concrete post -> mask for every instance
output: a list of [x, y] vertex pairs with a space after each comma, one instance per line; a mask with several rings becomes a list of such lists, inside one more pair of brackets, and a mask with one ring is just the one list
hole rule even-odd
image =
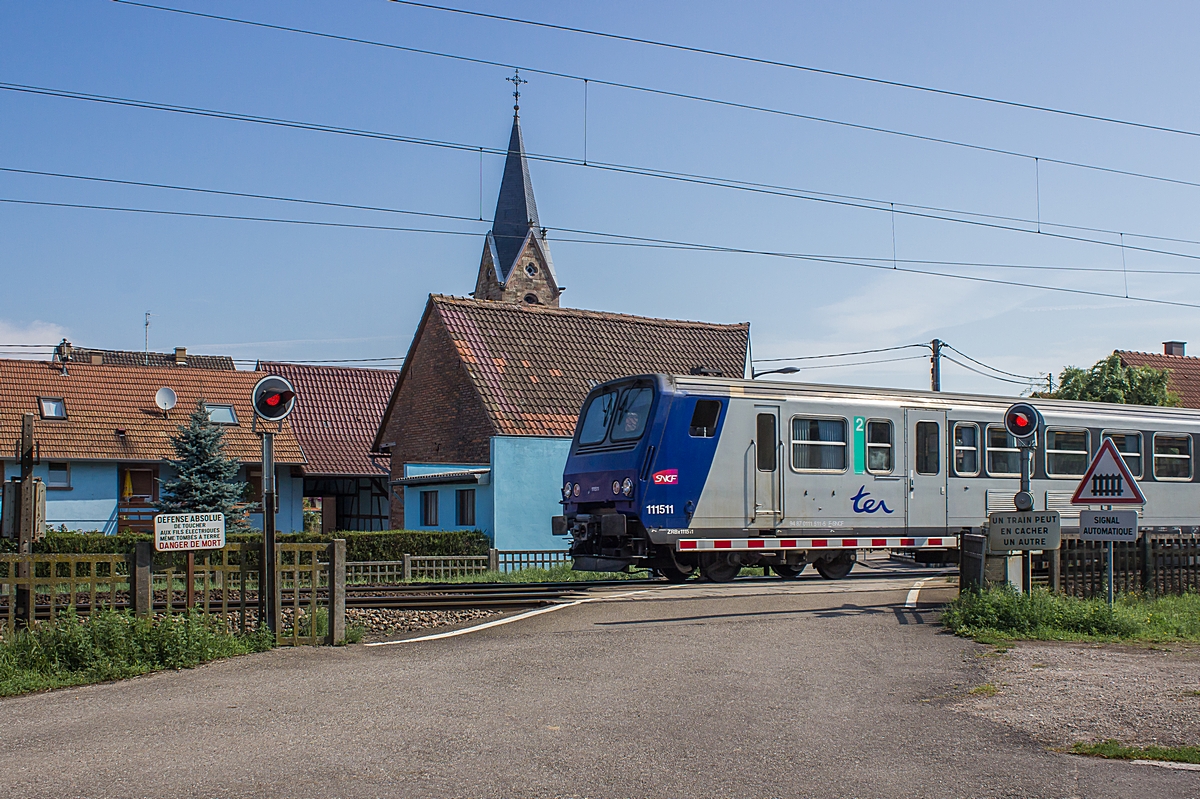
[[411, 564], [411, 555], [407, 553], [402, 555], [403, 561], [403, 577], [402, 575], [403, 582], [407, 583], [411, 581], [412, 577]]
[[336, 539], [329, 544], [329, 583], [328, 634], [326, 643], [331, 646], [345, 643], [346, 622], [345, 617], [345, 590], [346, 540]]
[[499, 571], [499, 553], [497, 549], [493, 548], [489, 548], [488, 553], [488, 567], [489, 571]]
[[1061, 586], [1061, 549], [1050, 550], [1049, 571], [1049, 588], [1051, 592], [1059, 593]]
[[130, 600], [135, 616], [150, 616], [153, 611], [152, 571], [153, 543], [146, 541], [135, 543], [135, 551], [131, 557], [129, 578], [130, 586]]

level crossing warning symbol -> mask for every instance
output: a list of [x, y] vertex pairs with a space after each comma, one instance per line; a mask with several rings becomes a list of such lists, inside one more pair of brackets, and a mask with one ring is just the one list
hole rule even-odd
[[1099, 450], [1091, 462], [1071, 499], [1072, 504], [1090, 505], [1099, 504], [1111, 505], [1122, 504], [1146, 504], [1146, 499], [1130, 470], [1111, 439], [1105, 438]]

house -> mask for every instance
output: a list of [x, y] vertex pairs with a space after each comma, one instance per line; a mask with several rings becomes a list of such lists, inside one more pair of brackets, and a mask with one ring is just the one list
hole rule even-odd
[[323, 366], [277, 362], [259, 362], [258, 370], [287, 378], [296, 389], [299, 398], [289, 420], [303, 450], [306, 461], [303, 496], [320, 502], [323, 531], [344, 530], [383, 530], [389, 528], [389, 457], [384, 453], [371, 453], [372, 443], [399, 372], [390, 370]]
[[1144, 366], [1169, 370], [1168, 389], [1179, 396], [1182, 406], [1192, 408], [1200, 408], [1200, 357], [1185, 355], [1186, 342], [1176, 341], [1163, 342], [1164, 353], [1160, 354], [1129, 351], [1115, 351], [1124, 366]]
[[560, 512], [562, 474], [579, 409], [592, 385], [628, 374], [701, 371], [741, 377], [746, 372], [750, 325], [677, 321], [558, 307], [563, 288], [553, 265], [545, 231], [540, 226], [519, 121], [516, 113], [492, 228], [485, 240], [473, 299], [431, 294], [375, 437], [372, 451], [391, 454], [391, 526], [412, 529], [481, 529], [499, 549], [558, 549], [564, 544], [550, 535], [551, 518]]
[[[261, 372], [167, 366], [129, 366], [83, 361], [0, 360], [0, 444], [4, 444], [3, 478], [9, 479], [20, 474], [15, 455], [24, 413], [35, 413], [34, 436], [38, 460], [33, 473], [47, 485], [47, 525], [112, 534], [125, 530], [150, 531], [162, 482], [171, 479], [174, 471], [164, 461], [175, 456], [170, 440], [201, 400], [206, 404], [212, 420], [225, 426], [225, 453], [241, 462], [239, 478], [252, 485], [253, 502], [261, 497], [261, 442], [254, 430], [251, 392]], [[277, 529], [282, 532], [303, 530], [302, 500], [304, 455], [288, 421], [274, 437], [278, 499]], [[176, 407], [165, 412], [155, 404], [156, 393], [165, 386], [177, 395]], [[261, 513], [250, 516], [253, 523], [261, 528]]]

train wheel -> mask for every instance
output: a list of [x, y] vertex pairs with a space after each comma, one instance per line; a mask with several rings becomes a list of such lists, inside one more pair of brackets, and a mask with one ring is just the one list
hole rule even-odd
[[736, 578], [741, 569], [740, 564], [731, 562], [726, 555], [706, 555], [701, 558], [700, 567], [701, 576], [712, 582], [728, 582]]
[[844, 552], [831, 560], [820, 560], [816, 562], [815, 567], [822, 577], [829, 580], [835, 580], [844, 578], [850, 571], [854, 564], [854, 559], [850, 552]]
[[799, 577], [806, 565], [803, 563], [797, 566], [783, 565], [775, 565], [771, 567], [772, 571], [783, 579], [793, 579]]
[[685, 572], [679, 569], [671, 567], [659, 568], [656, 571], [671, 583], [682, 583], [689, 579], [692, 575], [692, 570]]

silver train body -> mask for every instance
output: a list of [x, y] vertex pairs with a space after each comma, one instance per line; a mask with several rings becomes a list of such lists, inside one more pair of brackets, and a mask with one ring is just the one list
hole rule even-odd
[[[564, 515], [555, 520], [555, 533], [570, 534], [578, 568], [614, 569], [640, 563], [677, 577], [698, 568], [713, 579], [730, 578], [742, 565], [770, 565], [787, 577], [813, 562], [826, 577], [843, 576], [859, 548], [955, 548], [959, 533], [981, 530], [989, 512], [1011, 510], [1019, 479], [1021, 453], [1003, 428], [1003, 414], [1014, 398], [1004, 397], [649, 374], [599, 385], [585, 403], [564, 476]], [[1148, 502], [1140, 512], [1142, 528], [1195, 530], [1200, 521], [1200, 489], [1195, 461], [1200, 410], [1033, 399], [1043, 418], [1031, 462], [1035, 508], [1061, 511], [1065, 533], [1078, 525], [1079, 509], [1069, 501], [1102, 438], [1111, 437], [1136, 476]], [[580, 435], [593, 406], [608, 396], [610, 437], [588, 443]], [[640, 390], [639, 438], [629, 442], [626, 396]]]

